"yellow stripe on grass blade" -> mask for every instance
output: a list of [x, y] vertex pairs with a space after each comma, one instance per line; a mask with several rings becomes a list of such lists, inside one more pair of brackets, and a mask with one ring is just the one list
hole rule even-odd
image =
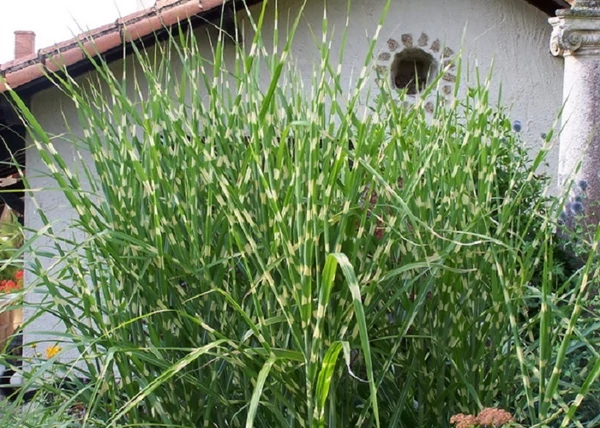
[[373, 374], [373, 370], [371, 354], [368, 334], [364, 309], [361, 296], [360, 288], [352, 265], [345, 254], [341, 253], [334, 253], [333, 255], [337, 260], [350, 289], [353, 299], [355, 314], [358, 324], [362, 350], [365, 361], [367, 372], [369, 386], [371, 395], [370, 399], [377, 428], [381, 427], [378, 410], [377, 391]]
[[275, 361], [274, 356], [268, 359], [259, 373], [256, 385], [253, 392], [247, 416], [245, 428], [253, 428], [254, 422], [262, 394], [265, 382]]

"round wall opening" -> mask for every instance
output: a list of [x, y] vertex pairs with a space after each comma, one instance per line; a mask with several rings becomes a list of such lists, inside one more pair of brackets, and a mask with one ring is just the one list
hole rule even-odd
[[398, 89], [406, 89], [408, 94], [412, 95], [416, 94], [424, 89], [430, 81], [430, 78], [437, 73], [437, 63], [432, 55], [419, 48], [408, 48], [394, 56], [390, 71], [391, 71], [392, 86]]

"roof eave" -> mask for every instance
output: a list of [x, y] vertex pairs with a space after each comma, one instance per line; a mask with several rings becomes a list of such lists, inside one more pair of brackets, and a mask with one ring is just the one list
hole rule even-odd
[[153, 7], [124, 17], [113, 23], [88, 31], [64, 42], [42, 49], [31, 55], [5, 63], [0, 65], [0, 94], [5, 92], [10, 88], [20, 93], [32, 93], [53, 85], [48, 80], [48, 74], [57, 73], [69, 73], [72, 77], [74, 72], [82, 70], [79, 74], [93, 68], [91, 58], [101, 57], [110, 62], [132, 53], [132, 43], [148, 47], [165, 38], [169, 29], [175, 26], [197, 26], [220, 17], [227, 0], [177, 0], [161, 7]]
[[557, 10], [570, 8], [570, 3], [566, 0], [525, 0], [537, 8], [545, 13], [550, 16], [555, 16]]
[[[94, 60], [100, 59], [106, 63], [110, 63], [125, 58], [134, 52], [134, 46], [138, 48], [150, 48], [159, 42], [167, 39], [170, 33], [169, 28], [164, 28], [156, 32], [143, 37], [137, 40], [116, 46], [102, 53], [82, 60], [56, 71], [52, 73], [57, 75], [62, 78], [66, 75], [75, 78], [95, 69]], [[49, 79], [46, 73], [38, 77], [17, 87], [15, 90], [20, 96], [25, 98], [44, 90], [54, 86], [57, 79]], [[184, 31], [191, 26], [191, 28], [196, 28], [215, 18], [206, 15], [212, 15], [208, 11], [205, 15], [193, 17], [189, 21], [181, 22], [178, 24]]]

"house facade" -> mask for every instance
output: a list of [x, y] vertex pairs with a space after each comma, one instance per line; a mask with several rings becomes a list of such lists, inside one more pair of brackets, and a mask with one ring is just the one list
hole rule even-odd
[[[418, 79], [427, 80], [427, 71], [443, 69], [459, 53], [466, 68], [472, 72], [477, 65], [483, 75], [493, 66], [494, 83], [492, 94], [502, 93], [502, 103], [510, 108], [512, 118], [521, 122], [524, 141], [534, 150], [542, 144], [541, 136], [553, 127], [563, 104], [564, 65], [562, 57], [550, 54], [551, 28], [548, 22], [557, 9], [569, 8], [569, 4], [561, 0], [393, 0], [379, 35], [375, 62], [377, 69], [399, 88], [406, 87], [415, 98], [419, 98], [418, 87], [409, 87], [421, 67], [426, 72]], [[36, 119], [48, 134], [55, 136], [54, 145], [64, 158], [72, 161], [75, 170], [81, 160], [71, 140], [73, 134], [82, 136], [76, 106], [46, 78], [47, 73], [67, 73], [77, 77], [83, 88], [90, 84], [88, 78], [95, 73], [83, 49], [90, 55], [101, 55], [116, 70], [135, 70], [138, 66], [131, 54], [131, 43], [151, 50], [160, 40], [166, 27], [189, 22], [203, 52], [210, 56], [211, 39], [217, 37], [219, 21], [230, 26], [236, 9], [244, 10], [240, 3], [217, 0], [158, 0], [152, 8], [144, 9], [57, 45], [36, 50], [30, 33], [17, 34], [17, 59], [0, 66], [0, 136], [6, 140], [11, 151], [18, 153], [27, 146], [25, 159], [19, 158], [26, 168], [29, 186], [33, 189], [48, 189], [30, 193], [25, 197], [24, 222], [31, 231], [44, 227], [37, 211], [41, 209], [59, 234], [70, 238], [69, 223], [76, 215], [60, 191], [52, 190], [55, 185], [44, 173], [46, 169], [10, 104], [1, 94], [13, 89], [26, 101]], [[343, 84], [349, 85], [364, 62], [370, 40], [376, 32], [385, 2], [380, 0], [353, 1], [348, 22], [347, 53], [342, 64]], [[325, 2], [312, 1], [307, 4], [293, 45], [292, 54], [302, 74], [308, 76], [317, 56], [313, 34], [320, 32]], [[341, 34], [347, 19], [347, 1], [330, 0], [325, 4], [330, 27]], [[50, 339], [39, 333], [57, 328], [52, 318], [40, 318], [26, 327], [27, 341]], [[287, 28], [287, 19], [294, 19], [301, 7], [300, 2], [289, 0], [278, 1], [280, 28]], [[457, 76], [450, 67], [441, 82], [440, 89], [446, 97]], [[267, 6], [266, 40], [270, 39], [275, 17], [274, 1]], [[557, 176], [559, 150], [557, 144], [550, 157], [549, 171]], [[243, 12], [238, 12], [236, 22], [242, 33], [250, 28]], [[40, 238], [36, 244], [42, 249], [51, 243]], [[28, 300], [33, 303], [43, 295], [31, 293]], [[249, 8], [257, 16], [260, 5], [256, 4]], [[23, 189], [15, 188], [15, 197], [21, 197]], [[51, 266], [56, 260], [46, 259], [47, 267]], [[464, 73], [463, 79], [472, 78], [474, 74]], [[331, 48], [336, 51], [341, 47], [335, 44]]]

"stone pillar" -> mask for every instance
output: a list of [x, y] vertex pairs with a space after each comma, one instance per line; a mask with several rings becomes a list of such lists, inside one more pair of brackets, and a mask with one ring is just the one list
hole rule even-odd
[[[564, 190], [565, 180], [571, 176], [575, 178], [576, 187], [571, 195], [566, 214], [574, 216], [581, 215], [587, 225], [594, 228], [600, 221], [600, 60], [600, 0], [575, 0], [571, 9], [557, 11], [557, 16], [548, 20], [553, 27], [550, 46], [553, 55], [564, 57], [564, 82], [563, 97], [564, 107], [562, 119], [563, 129], [560, 139], [558, 178], [560, 187]], [[575, 166], [581, 161], [581, 169], [574, 175]]]

